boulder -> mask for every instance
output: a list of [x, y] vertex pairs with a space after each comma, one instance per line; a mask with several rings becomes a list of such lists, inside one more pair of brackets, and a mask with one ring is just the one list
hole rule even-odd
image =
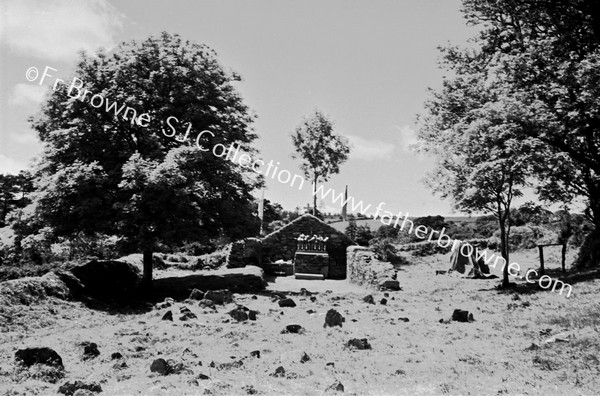
[[278, 301], [278, 305], [281, 307], [295, 307], [296, 305], [295, 301], [293, 299], [289, 298], [285, 298]]
[[64, 369], [62, 359], [58, 353], [52, 349], [45, 347], [36, 347], [32, 348], [28, 348], [19, 350], [15, 353], [15, 360], [19, 363], [27, 367], [29, 367], [35, 364], [42, 364], [62, 369]]
[[382, 298], [380, 302], [381, 305], [386, 305], [388, 300], [386, 298]]
[[190, 294], [189, 299], [194, 300], [202, 300], [204, 297], [204, 292], [198, 289], [194, 288]]
[[296, 324], [290, 324], [286, 326], [286, 328], [280, 332], [284, 334], [287, 333], [292, 333], [296, 334], [300, 333], [300, 334], [304, 332], [304, 328], [300, 325]]
[[99, 393], [103, 391], [100, 385], [94, 382], [89, 383], [85, 383], [78, 380], [73, 382], [67, 382], [59, 387], [58, 392], [59, 393], [69, 396], [75, 395], [76, 393], [83, 394], [77, 391], [81, 390], [87, 391], [92, 393]]
[[224, 304], [233, 302], [233, 296], [231, 292], [227, 288], [222, 290], [210, 290], [205, 293], [204, 299], [213, 301], [216, 305], [217, 304], [223, 305]]
[[138, 285], [140, 281], [140, 272], [138, 268], [132, 264], [124, 262], [108, 260], [104, 261], [94, 260], [83, 265], [73, 268], [71, 271], [81, 282], [84, 286], [84, 292], [95, 297], [104, 298], [121, 297], [133, 291]]
[[368, 295], [363, 298], [364, 303], [365, 302], [371, 304], [375, 304], [375, 303], [374, 299], [372, 295]]
[[395, 280], [388, 279], [381, 282], [379, 285], [380, 290], [382, 290], [399, 291], [400, 289], [399, 281]]
[[325, 390], [325, 394], [333, 393], [344, 392], [344, 387], [342, 383], [338, 380], [337, 380]]
[[236, 308], [228, 312], [229, 315], [238, 322], [242, 322], [247, 320], [249, 319], [249, 315], [247, 314], [243, 308], [239, 307]]
[[260, 352], [259, 350], [255, 350], [250, 352], [250, 356], [258, 358], [260, 358]]
[[155, 372], [161, 375], [168, 375], [170, 372], [171, 368], [169, 364], [165, 359], [161, 358], [157, 359], [155, 359], [152, 363], [150, 367], [150, 372]]
[[257, 317], [258, 311], [253, 310], [249, 310], [248, 312], [248, 316], [249, 320], [254, 321], [258, 320], [257, 319]]
[[285, 375], [285, 370], [283, 366], [280, 366], [276, 368], [274, 373], [272, 374], [271, 375], [275, 377], [284, 377]]
[[325, 320], [324, 327], [332, 327], [337, 326], [342, 327], [342, 324], [344, 320], [343, 316], [337, 311], [334, 309], [330, 309], [326, 314]]
[[173, 320], [173, 316], [172, 311], [168, 310], [170, 311], [166, 311], [162, 318], [162, 320], [174, 321]]
[[92, 342], [85, 342], [81, 344], [84, 346], [83, 358], [86, 360], [94, 358], [100, 355], [97, 344]]
[[466, 322], [473, 321], [473, 315], [468, 312], [468, 311], [460, 309], [455, 309], [452, 315], [452, 319], [453, 321]]
[[371, 346], [366, 338], [361, 339], [357, 339], [356, 338], [352, 339], [347, 342], [347, 346], [350, 347], [360, 350], [364, 350], [371, 349]]
[[216, 309], [215, 304], [216, 303], [212, 300], [206, 299], [201, 299], [198, 304], [200, 307], [205, 308]]

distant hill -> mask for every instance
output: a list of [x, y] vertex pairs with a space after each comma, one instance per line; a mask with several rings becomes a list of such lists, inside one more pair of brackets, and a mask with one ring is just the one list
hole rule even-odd
[[[372, 231], [376, 231], [382, 224], [381, 219], [368, 219], [356, 219], [357, 225], [368, 225]], [[445, 217], [445, 221], [449, 222], [450, 221], [457, 223], [474, 223], [479, 216], [475, 217], [461, 216], [454, 216], [450, 217]], [[339, 231], [344, 232], [349, 223], [348, 221], [336, 221], [338, 222], [329, 223], [332, 227]], [[421, 216], [417, 216], [408, 218], [413, 221], [416, 218]], [[399, 227], [402, 223], [403, 217], [398, 223]], [[391, 223], [393, 225], [395, 221]]]

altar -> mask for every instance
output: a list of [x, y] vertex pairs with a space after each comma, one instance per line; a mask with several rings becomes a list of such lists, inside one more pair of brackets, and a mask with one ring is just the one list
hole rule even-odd
[[324, 279], [328, 277], [329, 267], [329, 255], [327, 251], [327, 242], [329, 238], [318, 235], [309, 235], [301, 234], [297, 239], [297, 247], [294, 256], [294, 271], [296, 279]]

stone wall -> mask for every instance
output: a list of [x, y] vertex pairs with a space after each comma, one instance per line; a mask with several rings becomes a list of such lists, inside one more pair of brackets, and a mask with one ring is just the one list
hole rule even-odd
[[360, 246], [351, 246], [347, 248], [347, 275], [350, 282], [370, 287], [378, 287], [380, 283], [391, 278], [395, 271], [393, 265], [388, 262], [382, 262], [376, 259], [374, 254], [369, 248]]
[[237, 268], [252, 265], [264, 266], [279, 260], [289, 261], [293, 260], [297, 245], [297, 239], [300, 234], [311, 235], [316, 234], [329, 237], [326, 250], [329, 255], [329, 272], [328, 277], [334, 279], [346, 279], [346, 248], [355, 244], [351, 239], [311, 214], [306, 214], [294, 220], [280, 229], [260, 239], [254, 238], [248, 238], [232, 243], [230, 253], [227, 259], [227, 268]]
[[335, 229], [314, 216], [309, 214], [305, 214], [291, 222], [282, 228], [266, 236], [262, 240], [262, 254], [263, 260], [274, 262], [281, 259], [286, 261], [293, 260], [297, 245], [297, 239], [300, 234], [311, 235], [316, 234], [329, 237], [326, 250], [329, 255], [329, 272], [328, 277], [334, 279], [346, 279], [346, 247], [356, 244], [350, 238]]
[[226, 268], [239, 268], [251, 265], [259, 266], [259, 256], [261, 241], [257, 238], [246, 238], [241, 240], [233, 242], [230, 246], [230, 250], [226, 260]]

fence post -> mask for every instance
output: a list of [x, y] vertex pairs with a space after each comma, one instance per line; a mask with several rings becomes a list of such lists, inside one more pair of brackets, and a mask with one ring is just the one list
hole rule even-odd
[[544, 275], [544, 264], [543, 249], [543, 245], [538, 245], [540, 261], [540, 275]]

